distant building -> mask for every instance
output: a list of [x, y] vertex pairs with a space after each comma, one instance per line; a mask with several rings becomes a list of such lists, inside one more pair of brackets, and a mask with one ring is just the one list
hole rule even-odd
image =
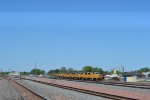
[[124, 75], [125, 78], [126, 76], [126, 81], [129, 82], [136, 82], [142, 79], [145, 79], [146, 76], [143, 74], [139, 72], [133, 71], [131, 72], [129, 72]]
[[124, 71], [124, 66], [122, 64], [120, 67], [120, 72], [123, 73]]
[[150, 78], [150, 72], [143, 72], [142, 74], [146, 76], [146, 78]]
[[9, 73], [9, 76], [17, 77], [20, 76], [20, 73], [13, 71]]
[[134, 71], [132, 71], [127, 73], [123, 76], [130, 77], [143, 78], [147, 77], [146, 76], [140, 72]]

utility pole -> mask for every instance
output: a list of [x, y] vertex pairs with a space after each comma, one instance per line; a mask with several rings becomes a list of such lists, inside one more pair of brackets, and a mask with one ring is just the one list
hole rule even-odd
[[1, 77], [2, 75], [2, 67], [1, 69]]
[[34, 73], [36, 76], [36, 60], [35, 63], [35, 73]]

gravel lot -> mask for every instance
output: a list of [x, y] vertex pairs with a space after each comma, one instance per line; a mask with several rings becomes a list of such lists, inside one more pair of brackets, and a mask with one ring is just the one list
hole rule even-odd
[[63, 89], [55, 87], [42, 84], [26, 80], [19, 80], [21, 81], [17, 80], [26, 86], [31, 87], [29, 88], [35, 91], [45, 97], [50, 99], [51, 100], [109, 100], [101, 97], [99, 97], [90, 95], [74, 91]]
[[7, 80], [1, 78], [0, 83], [0, 100], [18, 100], [19, 99], [19, 95], [16, 91], [9, 83]]

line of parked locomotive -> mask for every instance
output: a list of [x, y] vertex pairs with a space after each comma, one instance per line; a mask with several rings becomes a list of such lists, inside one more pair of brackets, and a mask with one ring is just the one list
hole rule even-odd
[[66, 79], [70, 79], [83, 80], [100, 80], [104, 79], [104, 76], [99, 73], [62, 73], [58, 74], [53, 74], [54, 77]]

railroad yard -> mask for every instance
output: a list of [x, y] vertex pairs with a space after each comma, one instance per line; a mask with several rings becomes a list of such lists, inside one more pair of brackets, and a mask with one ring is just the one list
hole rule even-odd
[[150, 44], [150, 0], [75, 0], [0, 0], [0, 79], [0, 100], [150, 100]]
[[[107, 82], [107, 84], [103, 82], [97, 82], [83, 81], [63, 80], [44, 78], [34, 77], [30, 77], [26, 76], [28, 77], [18, 78], [11, 78], [9, 77], [5, 78], [1, 78], [0, 83], [0, 100], [19, 100], [17, 99], [26, 100], [107, 100], [111, 99], [118, 100], [132, 100], [130, 99], [137, 100], [149, 100], [150, 96], [150, 84], [139, 84], [127, 83], [123, 85], [123, 83], [115, 83], [115, 84]], [[118, 84], [120, 85], [115, 85]]]

